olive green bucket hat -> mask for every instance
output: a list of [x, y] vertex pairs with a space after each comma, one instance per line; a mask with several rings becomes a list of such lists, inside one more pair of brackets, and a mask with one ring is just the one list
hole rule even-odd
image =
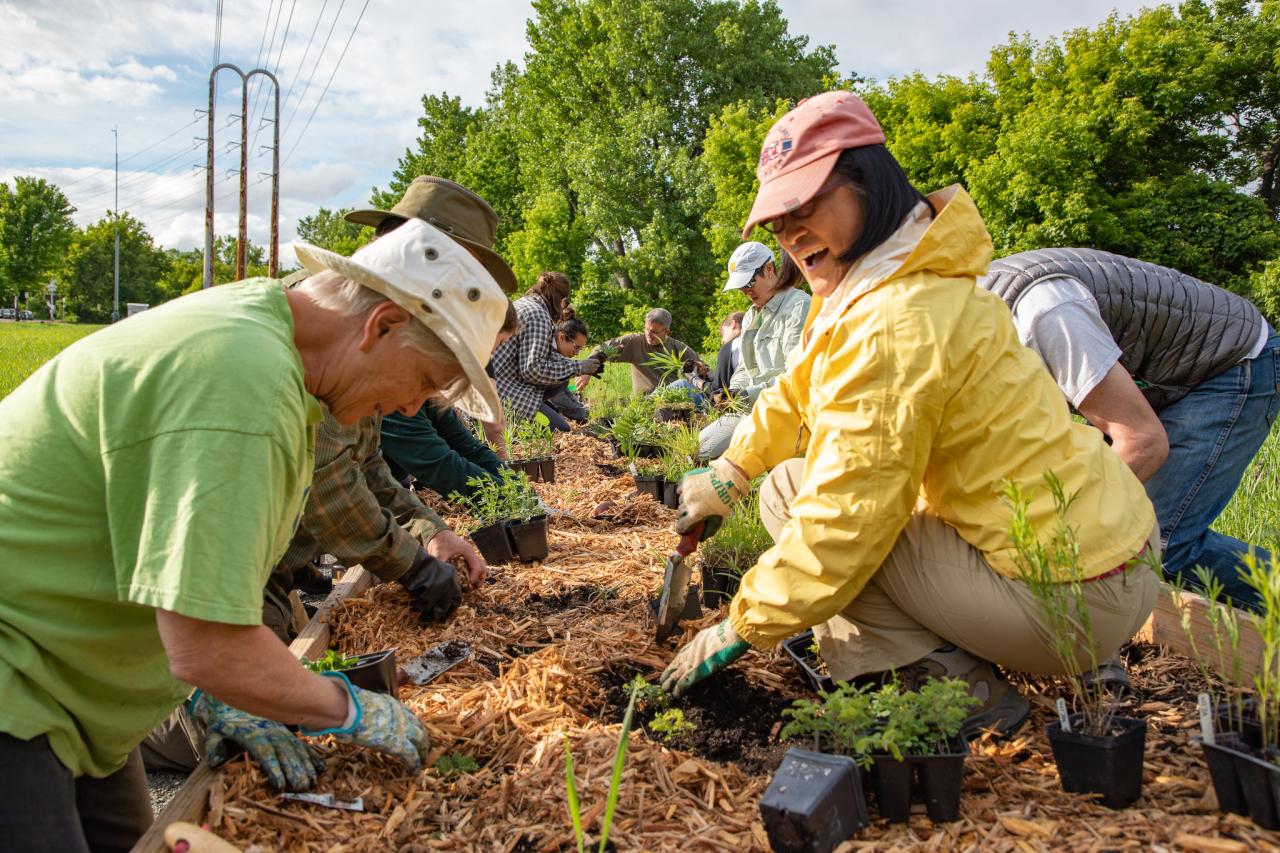
[[506, 293], [514, 293], [517, 287], [515, 275], [508, 264], [493, 250], [498, 218], [491, 206], [472, 191], [450, 180], [433, 176], [417, 176], [410, 184], [401, 200], [389, 211], [373, 209], [355, 210], [345, 215], [346, 221], [376, 228], [388, 219], [407, 220], [420, 219], [443, 231], [459, 243], [473, 250], [479, 261]]

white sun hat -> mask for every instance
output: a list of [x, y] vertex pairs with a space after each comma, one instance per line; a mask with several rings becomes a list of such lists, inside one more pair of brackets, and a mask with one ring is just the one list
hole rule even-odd
[[774, 254], [767, 246], [759, 242], [751, 241], [739, 245], [732, 254], [727, 266], [729, 275], [723, 291], [727, 292], [744, 288], [751, 283], [757, 270], [770, 262], [776, 262]]
[[508, 298], [492, 276], [467, 250], [441, 230], [415, 217], [390, 233], [359, 249], [349, 258], [304, 242], [293, 243], [298, 259], [313, 274], [329, 269], [377, 292], [409, 311], [415, 318], [437, 335], [456, 357], [465, 374], [465, 381], [454, 384], [443, 393], [448, 403], [483, 421], [496, 421], [502, 411], [494, 386], [484, 369], [491, 356], [494, 342], [507, 314]]

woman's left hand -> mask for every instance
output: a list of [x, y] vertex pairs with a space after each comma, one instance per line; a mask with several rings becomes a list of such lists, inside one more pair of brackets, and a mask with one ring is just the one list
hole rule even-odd
[[718, 624], [702, 630], [687, 644], [679, 652], [663, 673], [661, 679], [662, 689], [678, 697], [693, 685], [718, 672], [743, 655], [750, 647], [734, 630], [729, 620], [725, 619]]

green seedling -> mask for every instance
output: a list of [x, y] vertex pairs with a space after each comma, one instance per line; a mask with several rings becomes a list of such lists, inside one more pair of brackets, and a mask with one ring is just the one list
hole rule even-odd
[[981, 702], [968, 693], [968, 683], [961, 679], [928, 679], [915, 691], [905, 690], [895, 678], [877, 689], [871, 685], [854, 686], [841, 681], [833, 691], [820, 693], [820, 700], [797, 699], [782, 715], [790, 719], [779, 735], [785, 740], [800, 737], [812, 738], [816, 749], [850, 756], [865, 768], [872, 763], [871, 755], [886, 753], [901, 761], [904, 756], [944, 753], [960, 734], [969, 708]]
[[692, 368], [692, 364], [685, 361], [680, 354], [665, 348], [659, 351], [650, 354], [645, 364], [659, 374], [663, 384], [679, 378], [683, 373]]
[[474, 773], [480, 768], [474, 758], [467, 753], [451, 752], [440, 757], [435, 763], [434, 768], [441, 779], [448, 780], [461, 775]]
[[[1259, 606], [1257, 612], [1250, 615], [1261, 641], [1262, 649], [1252, 684], [1256, 702], [1256, 715], [1261, 728], [1263, 755], [1271, 755], [1270, 751], [1280, 747], [1280, 568], [1274, 556], [1264, 562], [1251, 550], [1242, 556], [1241, 579], [1257, 593]], [[1280, 758], [1274, 758], [1275, 762], [1280, 763]]]
[[[598, 853], [604, 853], [613, 822], [627, 750], [637, 697], [633, 689], [621, 726], [604, 813], [602, 820]], [[566, 734], [564, 742], [565, 754], [566, 797], [579, 853], [585, 853], [585, 839], [570, 743]]]
[[670, 708], [655, 715], [649, 724], [649, 730], [660, 735], [664, 743], [670, 744], [672, 741], [692, 733], [697, 730], [697, 725], [686, 719], [682, 710], [677, 708]]
[[[1053, 649], [1074, 692], [1083, 721], [1080, 731], [1086, 735], [1102, 736], [1108, 733], [1118, 706], [1118, 697], [1099, 680], [1087, 681], [1082, 676], [1098, 667], [1098, 653], [1092, 634], [1090, 613], [1084, 595], [1084, 580], [1075, 530], [1065, 520], [1075, 495], [1067, 495], [1062, 483], [1052, 471], [1045, 471], [1044, 480], [1053, 500], [1055, 511], [1054, 528], [1043, 542], [1029, 518], [1030, 497], [1017, 483], [1005, 483], [1004, 500], [1012, 509], [1010, 535], [1015, 551], [1014, 559], [1022, 579], [1027, 585], [1043, 618]], [[1151, 568], [1150, 561], [1137, 561], [1129, 570], [1145, 571]]]
[[[1214, 706], [1220, 700], [1224, 701], [1238, 734], [1243, 734], [1243, 710], [1245, 695], [1250, 687], [1242, 675], [1243, 657], [1240, 647], [1240, 626], [1239, 615], [1229, 602], [1222, 599], [1223, 583], [1206, 568], [1198, 566], [1194, 571], [1206, 603], [1205, 618], [1210, 627], [1209, 648], [1201, 648], [1194, 629], [1191, 608], [1183, 604], [1181, 595], [1186, 589], [1180, 577], [1174, 577], [1169, 580], [1171, 601], [1179, 613], [1180, 624], [1188, 640], [1193, 660]], [[1226, 683], [1221, 697], [1216, 687], [1220, 677]]]
[[723, 568], [739, 576], [752, 567], [764, 552], [773, 546], [773, 540], [759, 518], [759, 492], [754, 490], [748, 498], [738, 502], [732, 509], [728, 518], [715, 535], [701, 544], [703, 565]]
[[450, 494], [449, 500], [458, 505], [470, 516], [473, 524], [466, 528], [467, 532], [505, 521], [527, 521], [542, 512], [537, 495], [525, 474], [504, 468], [498, 480], [488, 476], [470, 477], [467, 482], [473, 489], [472, 495], [463, 495], [457, 491]]
[[339, 651], [331, 649], [325, 652], [322, 656], [313, 661], [309, 660], [304, 656], [300, 661], [310, 670], [317, 673], [341, 671], [356, 666], [359, 662], [358, 657], [348, 656]]
[[638, 704], [648, 710], [662, 710], [668, 707], [671, 697], [658, 685], [651, 684], [641, 675], [637, 674], [627, 685], [628, 692], [635, 696]]

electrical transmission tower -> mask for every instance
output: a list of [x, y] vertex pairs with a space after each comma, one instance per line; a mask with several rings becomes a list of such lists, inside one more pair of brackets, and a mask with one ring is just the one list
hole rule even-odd
[[203, 287], [208, 288], [213, 285], [214, 265], [214, 206], [215, 108], [216, 78], [219, 70], [228, 69], [235, 72], [242, 80], [240, 157], [239, 218], [235, 278], [239, 280], [245, 276], [246, 258], [248, 243], [248, 124], [249, 116], [247, 95], [249, 80], [259, 73], [269, 79], [274, 90], [273, 142], [269, 267], [269, 275], [275, 277], [278, 273], [279, 200], [280, 92], [278, 80], [272, 73], [263, 68], [256, 68], [246, 74], [233, 64], [221, 63], [214, 67], [209, 76], [209, 87], [205, 217], [206, 221]]

